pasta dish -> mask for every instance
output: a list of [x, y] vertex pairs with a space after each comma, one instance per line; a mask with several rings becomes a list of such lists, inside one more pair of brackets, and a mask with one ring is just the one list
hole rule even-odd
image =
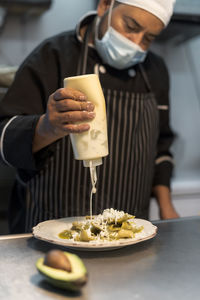
[[143, 226], [139, 226], [134, 223], [134, 216], [129, 214], [122, 211], [115, 210], [111, 208], [112, 209], [107, 209], [103, 211], [103, 213], [93, 217], [87, 216], [84, 220], [80, 222], [76, 221], [72, 223], [70, 228], [63, 231], [57, 236], [62, 239], [67, 239], [72, 241], [83, 242], [101, 241], [102, 242], [114, 241], [122, 239], [132, 239], [136, 237], [139, 233], [143, 231], [144, 227]]

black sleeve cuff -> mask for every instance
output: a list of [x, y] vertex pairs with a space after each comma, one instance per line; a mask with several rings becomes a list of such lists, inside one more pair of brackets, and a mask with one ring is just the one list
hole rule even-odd
[[2, 156], [5, 162], [16, 168], [28, 170], [35, 170], [36, 168], [35, 161], [32, 150], [32, 146], [35, 129], [37, 123], [40, 117], [38, 114], [33, 116], [16, 116], [5, 129], [4, 135], [2, 138]]
[[173, 165], [172, 163], [168, 161], [165, 161], [155, 166], [155, 171], [153, 183], [153, 187], [158, 185], [162, 185], [166, 186], [170, 188], [170, 183], [173, 170]]

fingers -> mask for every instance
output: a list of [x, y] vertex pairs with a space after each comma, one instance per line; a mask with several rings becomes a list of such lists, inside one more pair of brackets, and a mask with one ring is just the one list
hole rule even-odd
[[57, 112], [79, 111], [86, 111], [90, 112], [94, 110], [94, 104], [88, 101], [86, 101], [86, 96], [82, 93], [76, 90], [69, 88], [64, 88], [57, 90], [53, 95], [54, 104]]
[[63, 88], [58, 90], [53, 94], [49, 98], [47, 105], [46, 119], [49, 126], [50, 130], [52, 129], [54, 135], [64, 136], [69, 133], [80, 133], [89, 130], [90, 126], [87, 122], [92, 120], [95, 116], [94, 110], [95, 106], [91, 102], [87, 101], [87, 99], [85, 95], [79, 91], [69, 88]]
[[63, 126], [63, 131], [65, 131], [67, 133], [80, 133], [88, 131], [90, 128], [89, 124], [78, 124], [80, 125], [73, 124], [75, 125], [71, 124], [65, 124], [67, 125]]
[[86, 111], [90, 112], [94, 110], [94, 104], [91, 104], [93, 103], [87, 101], [85, 102], [77, 101], [69, 99], [67, 100], [63, 99], [65, 100], [60, 101], [56, 101], [55, 105], [57, 110], [57, 111], [61, 112], [74, 111]]
[[90, 121], [95, 117], [95, 113], [94, 112], [80, 111], [69, 111], [71, 112], [67, 112], [58, 114], [59, 122], [62, 124], [69, 123], [73, 124], [79, 122], [83, 122]]
[[86, 123], [82, 123], [82, 124], [61, 124], [55, 127], [53, 127], [53, 130], [54, 134], [64, 136], [68, 134], [79, 133], [85, 132], [89, 130], [90, 129], [90, 125]]
[[78, 101], [86, 101], [87, 99], [85, 95], [79, 91], [71, 88], [60, 88], [62, 89], [58, 89], [53, 95], [54, 100], [57, 101], [65, 99], [70, 99]]

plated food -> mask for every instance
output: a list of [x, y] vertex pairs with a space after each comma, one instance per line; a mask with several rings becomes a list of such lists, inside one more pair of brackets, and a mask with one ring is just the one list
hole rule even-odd
[[[86, 251], [106, 251], [131, 245], [153, 238], [157, 232], [157, 227], [149, 221], [143, 219], [139, 219], [124, 212], [109, 209], [104, 211], [101, 215], [95, 216], [90, 221], [90, 217], [77, 217], [56, 219], [42, 222], [33, 228], [33, 236], [44, 241], [69, 248]], [[89, 228], [83, 228], [89, 221], [90, 223]], [[79, 224], [81, 228], [79, 229]]]
[[122, 239], [133, 238], [139, 233], [143, 231], [144, 227], [142, 226], [138, 226], [134, 221], [134, 216], [129, 214], [122, 211], [118, 211], [111, 208], [104, 210], [102, 214], [92, 217], [88, 216], [82, 222], [74, 221], [70, 229], [67, 229], [58, 234], [61, 239], [66, 239], [74, 241], [82, 242], [103, 241], [107, 242], [108, 241], [114, 241]]

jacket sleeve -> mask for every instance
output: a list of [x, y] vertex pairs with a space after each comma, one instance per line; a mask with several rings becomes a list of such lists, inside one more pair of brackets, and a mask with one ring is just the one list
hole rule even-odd
[[162, 77], [162, 84], [159, 86], [161, 87], [156, 96], [159, 116], [159, 133], [157, 147], [157, 153], [155, 161], [155, 172], [154, 177], [153, 186], [162, 185], [166, 186], [170, 188], [170, 184], [174, 165], [173, 156], [170, 149], [173, 142], [175, 136], [171, 128], [170, 123], [170, 113], [169, 90], [169, 77], [167, 69], [162, 61], [162, 73], [161, 71]]
[[46, 104], [51, 93], [53, 93], [58, 87], [58, 77], [59, 79], [58, 68], [55, 56], [47, 41], [46, 43], [40, 45], [24, 62], [16, 74], [15, 80], [0, 104], [0, 137], [1, 135], [0, 145], [1, 159], [7, 164], [19, 169], [30, 170], [37, 170], [37, 164], [36, 157], [32, 152], [32, 146], [36, 125], [40, 117], [46, 110]]

